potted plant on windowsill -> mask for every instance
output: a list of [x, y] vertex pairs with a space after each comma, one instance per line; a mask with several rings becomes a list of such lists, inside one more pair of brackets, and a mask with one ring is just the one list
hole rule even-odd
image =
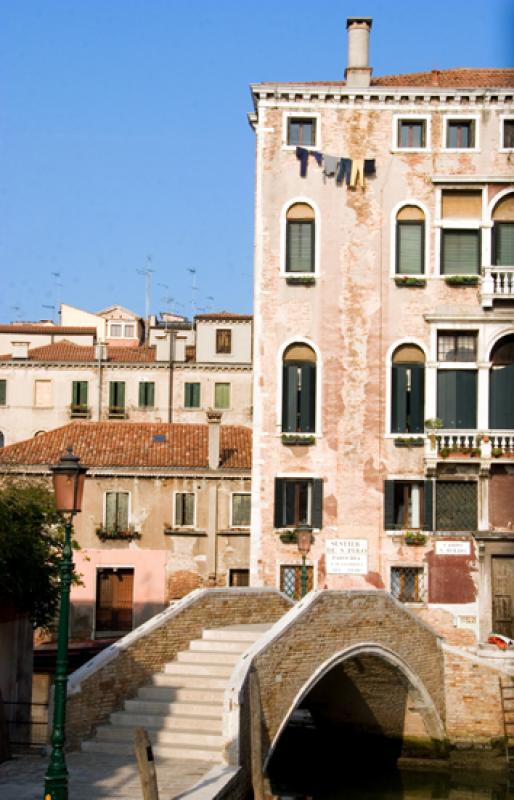
[[89, 407], [85, 404], [76, 404], [72, 403], [70, 406], [70, 416], [72, 417], [89, 418], [90, 414]]
[[108, 416], [111, 418], [124, 418], [127, 416], [125, 407], [115, 406], [110, 406], [108, 410]]
[[419, 531], [406, 531], [404, 535], [404, 540], [406, 545], [413, 546], [422, 546], [426, 544], [427, 540], [427, 535]]
[[298, 445], [303, 446], [312, 445], [316, 443], [316, 438], [313, 434], [291, 433], [282, 433], [281, 440], [284, 445], [292, 446], [296, 446]]
[[454, 287], [465, 286], [477, 286], [480, 279], [478, 275], [468, 274], [470, 275], [445, 275], [445, 283], [450, 286], [456, 286]]
[[280, 541], [284, 544], [297, 544], [297, 535], [295, 529], [286, 529], [288, 530], [283, 530], [278, 533]]
[[405, 448], [420, 447], [424, 445], [424, 437], [396, 437], [394, 440], [395, 447]]
[[104, 526], [97, 527], [96, 534], [101, 541], [109, 541], [114, 540], [129, 541], [141, 539], [141, 533], [136, 531], [134, 525], [129, 525], [126, 529], [112, 528], [107, 528]]
[[415, 287], [422, 288], [426, 286], [426, 277], [419, 275], [395, 275], [395, 282], [396, 286], [401, 287]]
[[311, 286], [315, 284], [316, 280], [315, 275], [308, 273], [287, 273], [286, 278], [286, 283], [289, 285], [294, 285]]

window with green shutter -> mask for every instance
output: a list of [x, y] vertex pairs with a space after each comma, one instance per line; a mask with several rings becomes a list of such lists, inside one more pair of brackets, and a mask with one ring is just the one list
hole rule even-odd
[[155, 386], [154, 382], [139, 382], [139, 408], [154, 408]]
[[476, 229], [443, 229], [441, 240], [441, 273], [445, 275], [478, 274], [480, 270], [480, 231]]
[[184, 388], [184, 408], [200, 408], [200, 383], [185, 383]]
[[188, 492], [177, 492], [175, 495], [175, 508], [174, 521], [175, 527], [194, 527], [195, 523], [195, 494]]
[[423, 274], [424, 270], [424, 222], [412, 221], [399, 221], [397, 224], [397, 250], [396, 273], [401, 274], [410, 275]]
[[1, 379], [3, 380], [0, 380], [0, 406], [2, 406], [6, 405], [6, 386], [7, 382], [5, 379]]
[[122, 414], [125, 410], [125, 382], [119, 381], [111, 381], [109, 384], [109, 414]]
[[310, 346], [299, 343], [289, 346], [283, 356], [282, 414], [282, 432], [314, 433], [316, 428], [316, 355]]
[[477, 424], [477, 370], [438, 370], [437, 377], [437, 415], [443, 422], [443, 428], [452, 429], [475, 429]]
[[491, 355], [492, 366], [490, 372], [490, 428], [494, 430], [514, 430], [514, 335], [508, 335], [500, 340], [495, 346]]
[[274, 527], [281, 528], [290, 526], [294, 527], [305, 525], [318, 529], [322, 529], [323, 483], [322, 479], [288, 479], [276, 478], [275, 483], [275, 494]]
[[424, 432], [425, 358], [423, 351], [415, 345], [407, 344], [399, 347], [394, 351], [392, 360], [391, 401], [391, 430], [395, 433], [420, 433]]
[[299, 272], [306, 273], [314, 271], [314, 221], [287, 221], [286, 268], [286, 272]]
[[495, 222], [493, 230], [493, 263], [497, 266], [505, 266], [514, 267], [514, 222]]
[[215, 383], [215, 390], [214, 405], [216, 409], [230, 409], [230, 383]]
[[104, 522], [105, 526], [108, 531], [127, 531], [129, 527], [129, 492], [107, 492], [105, 496], [105, 518]]
[[88, 403], [88, 381], [72, 381], [72, 410], [86, 410]]

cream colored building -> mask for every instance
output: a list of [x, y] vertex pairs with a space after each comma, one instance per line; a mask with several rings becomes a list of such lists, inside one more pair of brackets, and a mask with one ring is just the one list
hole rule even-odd
[[301, 557], [294, 540], [298, 526], [312, 530], [312, 545], [307, 560], [309, 586], [344, 589], [382, 587], [426, 614], [473, 641], [495, 630], [514, 637], [514, 208], [514, 69], [460, 69], [373, 78], [368, 56], [371, 19], [348, 19], [349, 59], [344, 80], [252, 85], [254, 109], [249, 118], [256, 137], [254, 376], [254, 420], [251, 583], [280, 587], [298, 597]]

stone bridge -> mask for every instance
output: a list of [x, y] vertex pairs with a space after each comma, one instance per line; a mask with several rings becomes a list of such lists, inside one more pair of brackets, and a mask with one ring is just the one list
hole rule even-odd
[[445, 678], [444, 654], [440, 637], [414, 614], [384, 591], [324, 591], [311, 593], [281, 618], [266, 635], [257, 642], [238, 672], [232, 676], [233, 683], [226, 695], [225, 733], [229, 761], [234, 764], [248, 762], [250, 734], [248, 672], [255, 671], [259, 690], [262, 722], [261, 736], [263, 769], [269, 768], [275, 749], [296, 709], [308, 710], [312, 717], [341, 732], [346, 726], [350, 739], [359, 732], [379, 735], [382, 740], [409, 740], [425, 747], [442, 744], [446, 741]]

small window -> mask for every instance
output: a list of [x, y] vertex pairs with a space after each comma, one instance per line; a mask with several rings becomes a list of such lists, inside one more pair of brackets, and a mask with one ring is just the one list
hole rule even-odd
[[53, 403], [52, 394], [52, 380], [35, 380], [35, 398], [34, 403], [36, 407], [51, 407]]
[[322, 525], [323, 482], [319, 479], [288, 479], [276, 478], [275, 483], [275, 504], [274, 527], [279, 528], [291, 526], [295, 527], [303, 525], [321, 529]]
[[286, 217], [286, 257], [285, 262], [286, 272], [310, 273], [315, 271], [315, 219], [312, 207], [304, 203], [295, 203], [288, 209]]
[[503, 149], [514, 149], [514, 119], [510, 119], [506, 120], [503, 120]]
[[437, 481], [436, 486], [436, 530], [441, 531], [453, 531], [476, 530], [477, 526], [477, 483], [473, 481]]
[[154, 406], [155, 386], [154, 382], [139, 382], [139, 408], [153, 408]]
[[216, 354], [231, 354], [231, 345], [232, 331], [229, 329], [216, 329]]
[[402, 119], [398, 121], [398, 147], [404, 149], [424, 149], [426, 146], [426, 120]]
[[[299, 565], [281, 565], [280, 570], [280, 590], [289, 597], [294, 600], [299, 600], [301, 597], [301, 575], [302, 567]], [[306, 571], [307, 583], [306, 588], [309, 593], [313, 588], [313, 566], [307, 566]]]
[[200, 383], [185, 383], [184, 388], [184, 408], [200, 408]]
[[229, 569], [229, 586], [234, 587], [245, 587], [249, 586], [249, 569]]
[[215, 383], [215, 391], [214, 404], [216, 409], [230, 409], [230, 383]]
[[441, 240], [442, 251], [441, 256], [441, 271], [443, 275], [478, 274], [480, 270], [480, 231], [476, 229], [443, 229]]
[[107, 531], [114, 532], [124, 532], [128, 530], [129, 526], [129, 492], [107, 492], [105, 496], [105, 513], [104, 524]]
[[3, 380], [0, 380], [0, 406], [5, 406], [6, 404], [6, 386], [7, 382], [5, 379], [1, 379]]
[[475, 147], [475, 120], [454, 119], [447, 122], [446, 147], [450, 149], [469, 149]]
[[314, 146], [316, 143], [316, 119], [312, 118], [288, 118], [287, 144], [293, 146]]
[[0, 433], [0, 448], [3, 448], [5, 443], [5, 439], [4, 434], [1, 430]]
[[194, 493], [175, 493], [175, 506], [174, 523], [175, 527], [194, 527], [195, 521], [195, 497]]
[[232, 496], [232, 527], [250, 527], [251, 495], [248, 493], [234, 493]]
[[401, 602], [423, 602], [424, 598], [424, 572], [423, 568], [413, 567], [391, 567], [391, 595]]
[[457, 362], [461, 361], [470, 362], [475, 362], [477, 357], [477, 334], [473, 332], [467, 333], [439, 332], [437, 340], [437, 357], [439, 362]]

